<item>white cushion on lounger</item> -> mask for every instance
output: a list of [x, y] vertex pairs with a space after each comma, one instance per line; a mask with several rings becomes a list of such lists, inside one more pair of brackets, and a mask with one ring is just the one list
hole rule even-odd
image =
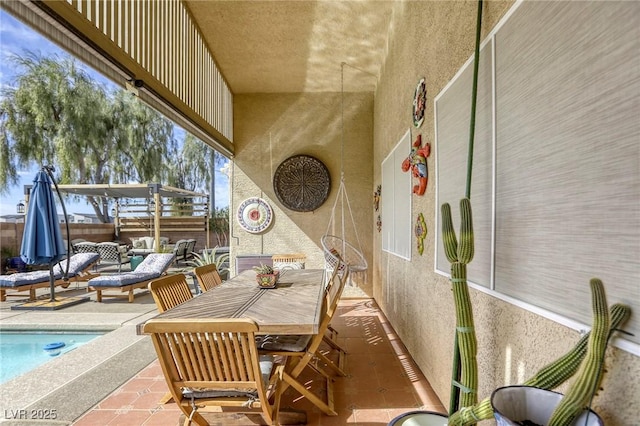
[[[25, 285], [41, 283], [50, 279], [50, 274], [48, 270], [40, 270], [38, 271], [26, 272], [7, 275], [0, 275], [0, 287], [10, 288], [17, 287]], [[54, 276], [54, 280], [60, 278], [60, 276]]]
[[145, 281], [149, 281], [159, 276], [159, 274], [149, 273], [140, 273], [136, 270], [135, 272], [126, 273], [115, 275], [106, 275], [94, 278], [88, 281], [88, 286], [109, 287], [120, 287]]
[[[69, 275], [74, 276], [78, 274], [84, 270], [99, 259], [99, 253], [78, 253], [73, 255], [70, 259], [69, 270]], [[67, 265], [67, 260], [65, 259], [58, 264], [54, 265], [54, 273], [61, 275], [66, 271]]]

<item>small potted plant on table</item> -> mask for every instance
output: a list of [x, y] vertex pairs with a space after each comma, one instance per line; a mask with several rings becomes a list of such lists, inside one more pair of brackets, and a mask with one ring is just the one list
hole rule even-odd
[[254, 266], [253, 269], [256, 273], [256, 278], [258, 285], [262, 288], [275, 288], [278, 280], [279, 275], [279, 271], [274, 270], [271, 266], [262, 263], [258, 266]]

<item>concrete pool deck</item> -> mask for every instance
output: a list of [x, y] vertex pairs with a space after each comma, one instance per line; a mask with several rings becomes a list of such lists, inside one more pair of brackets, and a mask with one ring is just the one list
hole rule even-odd
[[[127, 303], [126, 299], [107, 298], [101, 304], [96, 301], [94, 292], [86, 293], [86, 285], [71, 284], [68, 289], [56, 288], [56, 297], [90, 296], [90, 301], [53, 311], [29, 310], [12, 310], [11, 306], [23, 303], [28, 293], [20, 297], [8, 297], [6, 302], [0, 302], [0, 331], [100, 331], [106, 334], [0, 385], [0, 424], [7, 425], [68, 425], [157, 358], [149, 337], [136, 334], [136, 325], [156, 315], [157, 311], [152, 296], [148, 293], [137, 295], [133, 303]], [[42, 289], [37, 291], [37, 297], [46, 297], [49, 289]]]

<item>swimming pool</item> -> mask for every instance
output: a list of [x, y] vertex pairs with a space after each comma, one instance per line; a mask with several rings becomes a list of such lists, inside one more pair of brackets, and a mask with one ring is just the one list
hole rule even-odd
[[84, 333], [78, 332], [74, 333], [60, 332], [3, 332], [0, 335], [0, 375], [0, 384], [29, 371], [57, 357], [49, 355], [43, 348], [48, 344], [63, 342], [64, 346], [60, 348], [60, 355], [70, 351], [104, 334], [102, 333]]

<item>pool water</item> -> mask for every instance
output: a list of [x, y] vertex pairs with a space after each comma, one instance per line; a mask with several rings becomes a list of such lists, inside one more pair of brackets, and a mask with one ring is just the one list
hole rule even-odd
[[[0, 337], [0, 384], [27, 372], [80, 346], [103, 334], [101, 333], [28, 332], [30, 333], [19, 332], [1, 332]], [[52, 343], [57, 343], [61, 342], [65, 344], [61, 349], [60, 354], [56, 356], [52, 356], [45, 352], [43, 347]]]

